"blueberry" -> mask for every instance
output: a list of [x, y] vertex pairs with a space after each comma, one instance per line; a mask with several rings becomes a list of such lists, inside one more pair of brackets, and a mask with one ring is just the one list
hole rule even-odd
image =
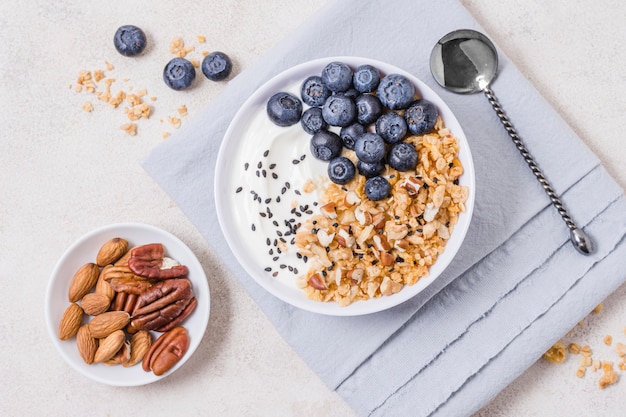
[[375, 176], [366, 180], [364, 187], [365, 193], [368, 199], [375, 201], [381, 200], [387, 197], [390, 193], [391, 187], [387, 179], [381, 176]]
[[201, 67], [203, 73], [209, 80], [216, 81], [220, 81], [226, 79], [230, 74], [232, 70], [232, 62], [228, 56], [224, 52], [215, 51], [205, 56], [202, 62]]
[[399, 171], [407, 171], [415, 169], [417, 163], [418, 155], [415, 148], [412, 144], [405, 142], [400, 142], [391, 146], [387, 160], [389, 166]]
[[413, 102], [415, 93], [415, 88], [411, 82], [404, 76], [399, 74], [389, 74], [382, 79], [377, 89], [377, 94], [382, 104], [386, 107], [392, 110], [405, 109]]
[[376, 122], [376, 133], [383, 137], [386, 143], [391, 144], [401, 141], [407, 135], [407, 124], [404, 118], [400, 114], [393, 112], [389, 112], [382, 115]]
[[168, 62], [163, 71], [163, 78], [166, 85], [175, 90], [182, 90], [188, 88], [194, 80], [196, 75], [195, 68], [191, 62], [183, 58], [175, 58]]
[[384, 158], [386, 151], [385, 143], [382, 137], [375, 133], [367, 132], [358, 136], [355, 145], [354, 150], [358, 158], [363, 162], [372, 163], [380, 161]]
[[333, 182], [337, 184], [344, 185], [351, 181], [354, 177], [356, 173], [355, 167], [352, 161], [347, 158], [342, 156], [338, 156], [330, 160], [328, 166], [327, 171], [329, 179]]
[[346, 92], [352, 85], [353, 72], [349, 66], [342, 62], [331, 62], [322, 69], [321, 77], [325, 85], [333, 92]]
[[424, 99], [420, 99], [411, 104], [405, 112], [405, 118], [410, 132], [416, 135], [423, 135], [433, 131], [438, 117], [438, 111], [434, 104]]
[[288, 92], [278, 92], [269, 99], [267, 103], [267, 113], [271, 121], [280, 126], [290, 126], [299, 122], [302, 114], [302, 103], [299, 98]]
[[357, 163], [357, 168], [359, 173], [366, 178], [370, 178], [382, 174], [385, 169], [385, 164], [381, 161], [376, 162], [372, 163], [367, 163], [359, 160]]
[[355, 101], [355, 104], [357, 108], [357, 119], [359, 123], [366, 125], [374, 122], [382, 115], [383, 111], [383, 107], [379, 99], [374, 95], [365, 93], [358, 96]]
[[362, 65], [357, 68], [354, 72], [353, 77], [353, 84], [355, 89], [362, 93], [369, 92], [374, 92], [378, 86], [380, 81], [380, 73], [377, 68], [370, 65]]
[[329, 131], [321, 131], [312, 135], [310, 142], [310, 147], [312, 155], [319, 160], [328, 161], [340, 155], [342, 150], [342, 140], [336, 133]]
[[146, 34], [138, 27], [131, 25], [125, 25], [118, 28], [114, 36], [114, 45], [117, 51], [121, 54], [128, 57], [135, 56], [141, 53], [145, 48], [147, 44]]
[[351, 88], [346, 91], [341, 93], [342, 94], [354, 100], [361, 94], [360, 92], [353, 88]]
[[316, 107], [321, 107], [329, 96], [331, 95], [331, 92], [323, 82], [321, 76], [309, 76], [303, 83], [301, 89], [301, 97], [304, 103], [310, 106]]
[[342, 127], [339, 134], [342, 140], [344, 145], [347, 149], [354, 150], [354, 145], [358, 136], [366, 132], [366, 127], [358, 123], [354, 123], [344, 127]]
[[336, 94], [329, 97], [325, 102], [322, 108], [322, 113], [324, 118], [329, 125], [343, 127], [352, 124], [356, 118], [357, 112], [356, 106], [353, 100], [342, 94]]
[[325, 121], [322, 116], [322, 110], [318, 107], [310, 107], [302, 114], [301, 121], [302, 128], [309, 134], [314, 134], [320, 131], [328, 129], [328, 125]]

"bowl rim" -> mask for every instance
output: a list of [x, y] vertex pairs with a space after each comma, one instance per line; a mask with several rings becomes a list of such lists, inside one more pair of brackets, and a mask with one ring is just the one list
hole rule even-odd
[[[207, 329], [210, 315], [210, 291], [208, 281], [204, 269], [191, 249], [175, 235], [158, 227], [144, 223], [134, 222], [119, 222], [100, 226], [85, 233], [70, 244], [57, 261], [48, 280], [44, 303], [44, 311], [47, 331], [56, 349], [66, 362], [77, 372], [90, 379], [103, 384], [112, 386], [127, 387], [145, 385], [162, 379], [181, 368], [193, 354], [201, 342]], [[109, 371], [98, 372], [98, 368], [103, 369], [116, 369], [103, 364], [95, 364], [87, 365], [76, 352], [68, 353], [72, 349], [76, 350], [75, 345], [75, 337], [69, 340], [63, 341], [58, 338], [58, 323], [61, 318], [52, 313], [54, 303], [62, 302], [65, 306], [70, 304], [66, 296], [61, 300], [53, 299], [58, 286], [63, 282], [64, 288], [68, 286], [72, 276], [61, 277], [60, 273], [82, 245], [100, 236], [108, 236], [113, 237], [118, 234], [133, 244], [133, 236], [123, 236], [116, 231], [123, 231], [127, 234], [138, 233], [164, 240], [164, 245], [167, 253], [174, 244], [177, 255], [184, 254], [183, 259], [177, 259], [189, 267], [192, 283], [196, 296], [201, 295], [195, 310], [186, 320], [194, 319], [193, 323], [197, 323], [192, 330], [188, 328], [190, 335], [190, 344], [184, 357], [171, 369], [160, 377], [151, 372], [142, 371], [140, 363], [130, 368], [123, 368], [119, 378], [112, 378]], [[95, 258], [98, 248], [94, 249], [92, 260], [82, 258], [75, 262], [79, 265], [89, 262], [95, 262]], [[134, 369], [140, 369], [139, 378], [133, 378]], [[156, 239], [151, 242], [145, 240], [136, 244], [157, 243]], [[71, 348], [66, 347], [68, 342], [73, 344]], [[65, 308], [64, 306], [61, 310], [61, 315]], [[105, 243], [106, 239], [99, 243]]]
[[[440, 276], [455, 257], [465, 238], [473, 216], [475, 196], [475, 173], [472, 155], [467, 138], [458, 120], [450, 108], [436, 92], [417, 77], [406, 71], [391, 64], [369, 58], [353, 56], [330, 56], [303, 62], [286, 69], [268, 80], [255, 90], [243, 103], [229, 124], [219, 148], [215, 166], [214, 185], [215, 208], [220, 228], [230, 249], [239, 263], [258, 285], [277, 298], [293, 306], [310, 312], [334, 316], [354, 316], [374, 313], [392, 308], [416, 296]], [[302, 81], [309, 75], [317, 75], [326, 64], [336, 61], [344, 62], [354, 69], [358, 66], [368, 64], [380, 69], [382, 75], [397, 73], [405, 76], [414, 83], [420, 96], [434, 102], [439, 109], [445, 124], [459, 141], [464, 170], [461, 183], [468, 186], [470, 191], [465, 205], [466, 211], [461, 216], [444, 251], [430, 268], [428, 275], [423, 277], [411, 286], [406, 286], [398, 293], [392, 295], [364, 301], [358, 301], [342, 308], [336, 303], [326, 303], [307, 299], [302, 290], [298, 290], [302, 297], [296, 296], [280, 287], [287, 287], [283, 284], [277, 285], [271, 282], [269, 277], [261, 276], [263, 271], [246, 257], [246, 251], [241, 249], [237, 232], [228, 225], [229, 208], [225, 198], [225, 176], [229, 166], [228, 157], [229, 148], [233, 148], [236, 141], [237, 133], [246, 122], [246, 112], [249, 108], [263, 104], [272, 94], [282, 90], [285, 86], [298, 80]]]

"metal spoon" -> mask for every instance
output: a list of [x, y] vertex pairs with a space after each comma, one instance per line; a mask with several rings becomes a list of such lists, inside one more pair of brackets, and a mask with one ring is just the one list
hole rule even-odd
[[456, 30], [442, 37], [433, 48], [430, 59], [430, 66], [433, 77], [443, 87], [455, 93], [474, 93], [480, 91], [484, 93], [510, 137], [537, 179], [549, 197], [552, 203], [570, 230], [570, 240], [579, 252], [586, 255], [592, 254], [593, 245], [590, 239], [573, 221], [562, 203], [522, 141], [516, 130], [505, 113], [489, 85], [496, 75], [498, 64], [498, 59], [496, 49], [492, 42], [482, 33], [472, 30]]

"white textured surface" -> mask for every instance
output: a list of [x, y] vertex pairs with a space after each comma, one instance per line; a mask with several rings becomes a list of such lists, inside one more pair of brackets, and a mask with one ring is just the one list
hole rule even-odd
[[[352, 413], [337, 395], [329, 391], [280, 338], [239, 285], [222, 269], [197, 231], [136, 163], [160, 141], [162, 131], [172, 130], [167, 120], [182, 103], [187, 105], [190, 117], [226, 86], [198, 78], [193, 90], [174, 93], [161, 83], [161, 70], [171, 56], [167, 44], [177, 35], [196, 48], [195, 57], [203, 50], [224, 50], [235, 60], [235, 72], [245, 67], [319, 8], [323, 2], [303, 0], [277, 3], [225, 1], [214, 3], [180, 2], [176, 5], [144, 1], [89, 4], [77, 1], [2, 3], [0, 37], [6, 41], [0, 52], [0, 121], [3, 149], [0, 155], [0, 293], [4, 298], [0, 306], [0, 415], [161, 415], [176, 414], [348, 416]], [[78, 237], [99, 225], [121, 221], [139, 221], [153, 224], [176, 234], [197, 254], [209, 277], [212, 295], [212, 316], [205, 339], [187, 365], [163, 382], [141, 388], [109, 388], [84, 379], [63, 362], [48, 339], [43, 318], [43, 302], [47, 279], [61, 253]], [[626, 187], [626, 144], [624, 140], [626, 99], [624, 93], [626, 57], [620, 42], [626, 39], [624, 2], [606, 0], [551, 1], [461, 0], [481, 25], [597, 155], [622, 187]], [[584, 379], [575, 378], [578, 357], [571, 357], [562, 366], [539, 361], [480, 412], [478, 416], [620, 416], [626, 394], [626, 373], [620, 372], [621, 382], [602, 391], [597, 386], [598, 373], [588, 372]], [[140, 134], [131, 138], [117, 128], [126, 121], [122, 109], [111, 109], [91, 96], [68, 90], [81, 69], [103, 68], [106, 59], [116, 67], [110, 75], [135, 87], [157, 97], [151, 119], [138, 122]], [[603, 313], [591, 316], [566, 339], [591, 346], [598, 359], [617, 361], [615, 353], [601, 342], [607, 333], [626, 344], [626, 288], [622, 287], [604, 303]], [[130, 22], [146, 30], [151, 46], [141, 58], [127, 59], [116, 54], [111, 40], [116, 27]], [[80, 107], [88, 98], [97, 109], [85, 114]], [[205, 35], [208, 42], [199, 45], [195, 35]]]

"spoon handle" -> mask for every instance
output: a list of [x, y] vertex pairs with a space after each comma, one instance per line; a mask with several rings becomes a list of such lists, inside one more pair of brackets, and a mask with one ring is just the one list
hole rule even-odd
[[489, 87], [484, 87], [483, 92], [518, 150], [550, 199], [552, 203], [570, 230], [570, 239], [578, 251], [583, 254], [588, 255], [593, 251], [593, 245], [590, 239], [574, 222], [558, 196], [527, 149], [518, 133], [503, 109], [495, 95]]

